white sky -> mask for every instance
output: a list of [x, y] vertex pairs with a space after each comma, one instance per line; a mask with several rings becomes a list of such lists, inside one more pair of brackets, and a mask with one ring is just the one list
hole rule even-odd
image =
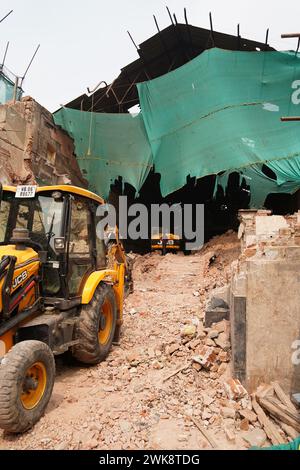
[[209, 28], [208, 13], [212, 11], [215, 30], [235, 35], [238, 22], [242, 36], [264, 42], [267, 27], [270, 27], [269, 44], [280, 50], [295, 49], [297, 45], [297, 39], [288, 40], [279, 38], [282, 32], [300, 32], [300, 0], [288, 0], [277, 2], [278, 0], [117, 0], [0, 0], [0, 19], [12, 8], [14, 13], [0, 24], [0, 64], [8, 40], [10, 47], [5, 65], [18, 75], [22, 76], [36, 47], [40, 43], [41, 47], [24, 83], [25, 94], [29, 94], [51, 111], [56, 110], [60, 105], [73, 99], [86, 91], [86, 87], [94, 88], [101, 79], [110, 82], [118, 75], [121, 68], [137, 58], [137, 53], [127, 34], [129, 29], [137, 45], [157, 32], [152, 15], [155, 14], [161, 28], [168, 26], [170, 22], [165, 6], [169, 6], [171, 12], [175, 12], [179, 22], [184, 22], [183, 10], [186, 6], [190, 24], [197, 26]]

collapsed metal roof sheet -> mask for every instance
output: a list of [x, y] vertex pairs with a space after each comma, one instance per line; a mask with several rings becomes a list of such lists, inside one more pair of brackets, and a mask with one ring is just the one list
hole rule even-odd
[[100, 89], [91, 95], [83, 94], [65, 105], [69, 108], [106, 113], [126, 113], [130, 108], [139, 103], [136, 83], [156, 78], [187, 63], [207, 49], [214, 47], [230, 50], [253, 51], [260, 50], [264, 51], [275, 50], [267, 44], [243, 38], [239, 35], [231, 35], [193, 26], [188, 24], [180, 24], [176, 22], [145, 41], [136, 48], [140, 58], [121, 69], [121, 73], [111, 84]]

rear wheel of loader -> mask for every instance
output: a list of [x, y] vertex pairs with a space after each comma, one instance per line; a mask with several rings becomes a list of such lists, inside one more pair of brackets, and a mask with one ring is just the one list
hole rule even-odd
[[0, 428], [13, 433], [24, 432], [29, 429], [42, 417], [51, 396], [55, 378], [55, 363], [53, 354], [51, 350], [45, 343], [33, 340], [29, 340], [16, 344], [6, 355], [3, 359], [0, 366]]
[[82, 306], [79, 322], [76, 328], [75, 335], [75, 339], [79, 340], [79, 344], [73, 346], [73, 356], [82, 363], [89, 364], [97, 364], [106, 358], [111, 348], [115, 332], [117, 320], [117, 309], [115, 295], [112, 287], [102, 283], [97, 289], [90, 304]]

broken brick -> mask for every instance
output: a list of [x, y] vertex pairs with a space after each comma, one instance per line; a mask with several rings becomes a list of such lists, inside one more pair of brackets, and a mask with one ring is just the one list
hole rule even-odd
[[212, 414], [210, 410], [206, 408], [205, 408], [203, 412], [202, 413], [201, 419], [204, 420], [210, 419], [212, 416]]
[[226, 363], [221, 363], [220, 367], [219, 365], [218, 371], [217, 371], [219, 376], [223, 375], [227, 370], [227, 366], [228, 367]]
[[218, 336], [218, 337], [214, 339], [216, 345], [223, 349], [224, 351], [228, 351], [230, 348], [230, 343], [229, 338], [227, 333], [223, 332]]
[[217, 356], [213, 348], [204, 345], [200, 347], [197, 351], [197, 355], [193, 357], [193, 362], [197, 362], [207, 369], [211, 369], [211, 368], [214, 364], [216, 360]]
[[241, 437], [251, 446], [257, 446], [261, 447], [265, 444], [267, 437], [265, 432], [261, 429], [256, 429], [249, 431]]
[[221, 320], [223, 321], [214, 324], [213, 327], [214, 330], [218, 331], [218, 333], [221, 333], [229, 330], [229, 321], [225, 320]]
[[247, 409], [243, 409], [238, 411], [240, 415], [242, 418], [246, 418], [249, 422], [253, 423], [257, 421], [257, 415], [252, 411]]
[[213, 346], [214, 348], [215, 344], [215, 343], [212, 339], [208, 338], [207, 338], [205, 342], [206, 346]]
[[234, 442], [235, 440], [235, 436], [234, 432], [230, 429], [226, 427], [225, 428], [225, 433], [228, 441], [230, 442]]
[[232, 378], [224, 382], [224, 388], [228, 398], [231, 400], [237, 400], [242, 398], [248, 395], [247, 391], [243, 386], [238, 379], [234, 379]]
[[221, 415], [225, 418], [230, 418], [234, 419], [236, 415], [236, 413], [235, 409], [227, 407], [222, 407], [221, 410]]
[[181, 345], [178, 343], [175, 343], [171, 344], [171, 345], [167, 347], [167, 352], [170, 356], [171, 355], [178, 350], [179, 350], [179, 349]]
[[217, 338], [219, 336], [219, 332], [215, 329], [211, 329], [208, 333], [208, 338], [213, 339]]
[[201, 344], [201, 343], [200, 339], [195, 339], [191, 341], [188, 344], [188, 346], [189, 348], [194, 350], [195, 348]]
[[222, 350], [219, 354], [218, 356], [218, 360], [221, 362], [229, 362], [229, 353], [226, 351]]
[[205, 406], [209, 406], [210, 405], [214, 402], [214, 397], [213, 399], [210, 395], [206, 394], [203, 394], [202, 397], [203, 403]]
[[248, 431], [249, 429], [249, 423], [248, 419], [244, 418], [240, 423], [240, 429], [244, 431]]

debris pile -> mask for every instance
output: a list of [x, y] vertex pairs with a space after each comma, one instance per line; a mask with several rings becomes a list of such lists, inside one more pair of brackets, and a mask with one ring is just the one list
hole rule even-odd
[[[92, 368], [65, 365], [60, 357], [57, 361], [57, 377], [52, 398], [45, 415], [33, 429], [24, 435], [12, 436], [0, 433], [0, 448], [33, 449], [91, 449], [191, 449], [212, 448], [212, 441], [219, 448], [244, 448], [248, 445], [239, 435], [238, 427], [240, 420], [237, 409], [248, 409], [252, 403], [247, 396], [236, 401], [228, 398], [224, 383], [230, 376], [230, 351], [225, 343], [229, 333], [228, 320], [207, 328], [203, 323], [206, 302], [212, 287], [222, 287], [230, 279], [230, 264], [239, 254], [239, 243], [235, 233], [231, 232], [212, 240], [200, 251], [189, 256], [169, 254], [163, 257], [158, 253], [136, 256], [133, 273], [135, 290], [126, 300], [124, 319], [119, 346], [114, 346], [106, 361]], [[192, 359], [202, 354], [208, 347], [212, 349], [211, 365], [207, 368]], [[224, 341], [225, 348], [217, 344], [219, 338]], [[210, 261], [212, 252], [216, 255], [216, 260]]]
[[[188, 257], [181, 254], [169, 254], [163, 257], [156, 253], [136, 257], [133, 274], [135, 290], [126, 300], [124, 322], [119, 346], [114, 347], [106, 361], [92, 368], [83, 368], [77, 365], [66, 367], [60, 358], [57, 363], [58, 372], [53, 395], [46, 414], [32, 430], [22, 436], [0, 435], [0, 448], [29, 449], [164, 449], [245, 449], [254, 445], [263, 446], [273, 443], [266, 428], [259, 418], [254, 402], [240, 382], [231, 376], [231, 358], [229, 321], [225, 319], [208, 327], [204, 325], [205, 306], [212, 288], [222, 288], [230, 279], [230, 263], [239, 256], [239, 243], [235, 233], [231, 232], [212, 240], [200, 251]], [[212, 262], [212, 251], [216, 257]]]
[[253, 395], [252, 404], [260, 422], [264, 429], [269, 439], [273, 445], [278, 445], [292, 440], [298, 437], [300, 433], [300, 412], [283, 390], [278, 382], [274, 382], [270, 385], [261, 385]]

